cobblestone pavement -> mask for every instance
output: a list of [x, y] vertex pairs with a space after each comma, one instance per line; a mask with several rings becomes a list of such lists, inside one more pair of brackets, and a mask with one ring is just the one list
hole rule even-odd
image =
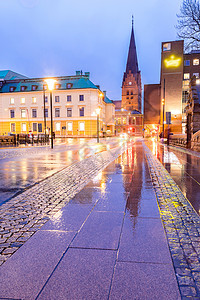
[[48, 221], [50, 216], [54, 214], [58, 211], [72, 198], [93, 178], [104, 168], [121, 154], [126, 148], [126, 144], [108, 151], [105, 151], [89, 157], [79, 162], [72, 163], [70, 166], [63, 169], [57, 173], [30, 188], [21, 194], [13, 198], [8, 202], [4, 204], [0, 207], [0, 265], [2, 264], [38, 230]]
[[200, 299], [200, 219], [199, 217], [174, 181], [159, 161], [152, 154], [148, 147], [145, 145], [146, 156], [148, 161], [150, 172], [155, 190], [160, 211], [160, 215], [164, 226], [175, 271], [177, 280], [182, 298], [183, 299]]

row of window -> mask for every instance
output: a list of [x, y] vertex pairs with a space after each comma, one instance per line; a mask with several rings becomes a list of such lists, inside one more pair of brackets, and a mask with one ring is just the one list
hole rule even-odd
[[[26, 109], [21, 109], [21, 118], [26, 118], [28, 114]], [[80, 117], [84, 117], [85, 113], [84, 107], [80, 107], [82, 108], [79, 108], [79, 115]], [[68, 108], [67, 109], [67, 117], [72, 117], [72, 108], [70, 107]], [[37, 118], [37, 109], [32, 109], [32, 116], [30, 117], [34, 118]], [[60, 108], [55, 108], [55, 117], [60, 117]], [[15, 118], [15, 111], [16, 110], [12, 109], [10, 111], [10, 118]], [[45, 117], [49, 118], [48, 110], [49, 109], [45, 109]]]
[[[71, 102], [72, 101], [72, 97], [71, 95], [67, 95], [67, 99], [66, 97], [67, 102]], [[60, 96], [55, 96], [55, 103], [59, 103], [60, 101]], [[26, 100], [25, 102], [25, 97], [22, 97], [20, 101], [21, 104], [25, 104]], [[79, 101], [84, 101], [84, 95], [79, 95]], [[32, 103], [35, 103], [33, 104], [37, 103], [37, 101], [36, 97], [32, 97]], [[14, 104], [15, 103], [15, 99], [14, 98], [10, 98], [10, 104]], [[47, 104], [48, 100], [48, 98], [46, 95], [45, 97], [45, 101]]]
[[[190, 73], [184, 73], [184, 80], [186, 80], [190, 79]], [[199, 73], [193, 73], [193, 76], [196, 76], [196, 78], [199, 78]]]
[[[42, 123], [32, 123], [32, 131], [35, 132], [43, 132]], [[73, 123], [71, 122], [67, 122], [66, 125], [67, 125], [66, 127], [62, 127], [63, 131], [65, 129], [68, 131], [73, 131]], [[81, 131], [85, 131], [85, 122], [79, 122], [79, 125], [78, 130]], [[55, 122], [55, 131], [61, 131], [61, 123], [59, 122]], [[23, 132], [27, 132], [27, 124], [25, 123], [21, 123], [21, 131]], [[11, 132], [16, 132], [16, 125], [15, 123], [11, 123], [10, 126]]]
[[130, 95], [128, 94], [133, 95], [133, 91], [129, 91], [131, 92], [127, 91], [127, 95]]
[[[38, 85], [32, 85], [31, 88], [32, 91], [36, 91], [38, 89]], [[14, 92], [16, 90], [16, 86], [10, 86], [9, 90], [10, 92]], [[27, 90], [28, 86], [21, 86], [20, 89], [20, 91], [25, 91]], [[72, 88], [73, 84], [71, 83], [67, 83], [66, 86], [67, 90], [68, 89]], [[61, 88], [61, 84], [56, 84], [55, 87], [55, 89], [57, 89]], [[46, 90], [47, 90], [47, 85], [45, 85], [47, 84], [43, 85], [43, 89]]]
[[[199, 59], [193, 59], [192, 63], [193, 61], [193, 65], [199, 65]], [[185, 60], [184, 62], [184, 66], [190, 66], [190, 60]]]

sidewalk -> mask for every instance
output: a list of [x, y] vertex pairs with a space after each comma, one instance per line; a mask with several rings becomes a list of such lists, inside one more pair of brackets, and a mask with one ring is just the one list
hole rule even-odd
[[128, 149], [125, 153], [112, 163], [87, 185], [64, 207], [59, 211], [12, 256], [0, 267], [0, 299], [104, 299], [180, 299], [179, 291], [164, 229], [162, 224], [154, 190], [142, 143], [138, 142], [133, 147]]

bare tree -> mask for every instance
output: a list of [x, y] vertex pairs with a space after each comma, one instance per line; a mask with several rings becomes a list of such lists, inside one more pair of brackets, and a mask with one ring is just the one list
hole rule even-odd
[[177, 15], [178, 19], [178, 24], [176, 27], [178, 31], [178, 37], [185, 40], [185, 49], [187, 50], [200, 48], [200, 5], [199, 0], [183, 0], [182, 6], [181, 6], [180, 10], [180, 14]]

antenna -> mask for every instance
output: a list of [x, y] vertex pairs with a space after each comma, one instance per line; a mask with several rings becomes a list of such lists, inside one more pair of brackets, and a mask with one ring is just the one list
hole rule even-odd
[[132, 14], [132, 27], [133, 29], [134, 21], [134, 16]]

